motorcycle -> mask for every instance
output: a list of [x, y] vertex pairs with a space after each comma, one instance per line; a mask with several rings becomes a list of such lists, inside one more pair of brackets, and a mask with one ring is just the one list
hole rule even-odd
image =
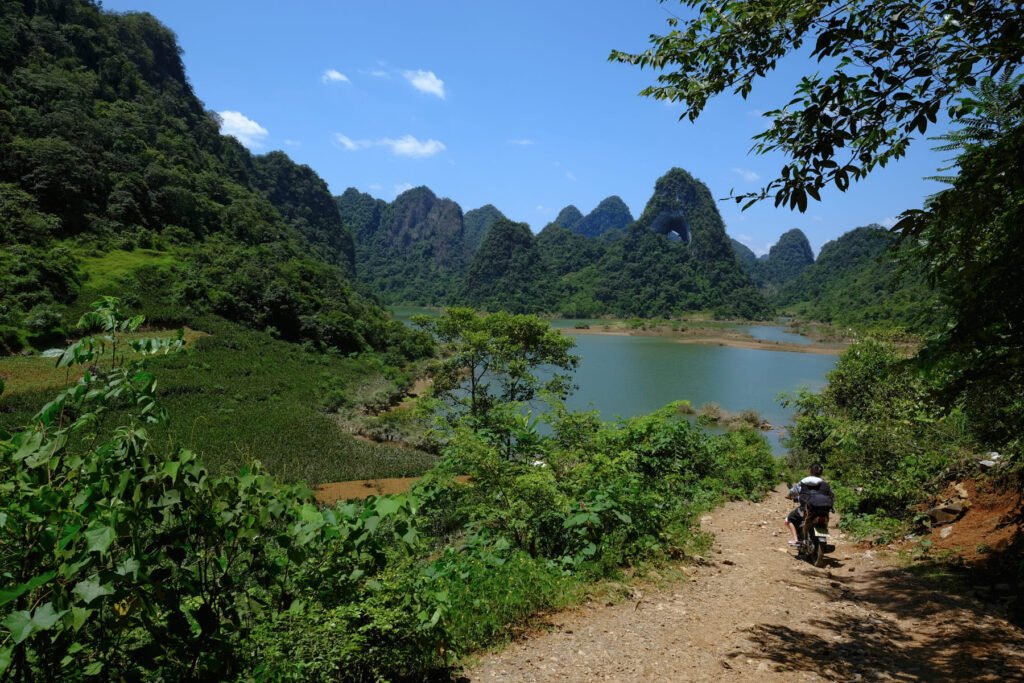
[[816, 567], [823, 566], [826, 553], [834, 552], [836, 546], [829, 544], [829, 531], [828, 527], [830, 508], [816, 508], [805, 504], [803, 512], [803, 520], [796, 557], [805, 559]]

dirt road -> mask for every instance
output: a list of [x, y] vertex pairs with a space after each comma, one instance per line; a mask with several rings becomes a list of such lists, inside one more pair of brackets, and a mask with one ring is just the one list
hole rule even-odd
[[930, 681], [1024, 681], [1024, 634], [997, 615], [999, 609], [932, 589], [873, 551], [856, 548], [840, 535], [831, 565], [819, 570], [796, 560], [788, 550], [780, 522], [789, 508], [781, 488], [761, 503], [731, 503], [702, 519], [702, 526], [717, 537], [707, 565], [695, 569], [692, 580], [670, 588], [636, 592], [632, 601], [611, 606], [591, 605], [550, 617], [551, 631], [512, 644], [502, 652], [485, 657], [465, 674], [470, 681], [554, 681], [576, 683], [595, 681]]

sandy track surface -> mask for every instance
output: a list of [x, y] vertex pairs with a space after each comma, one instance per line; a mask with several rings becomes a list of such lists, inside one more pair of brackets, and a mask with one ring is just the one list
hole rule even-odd
[[761, 503], [731, 503], [702, 519], [702, 526], [717, 536], [708, 564], [695, 568], [690, 581], [668, 588], [635, 592], [633, 600], [612, 606], [591, 605], [551, 616], [551, 631], [509, 645], [503, 652], [487, 655], [465, 674], [469, 681], [749, 681], [1024, 681], [1024, 634], [999, 616], [997, 607], [982, 605], [962, 596], [945, 594], [927, 586], [874, 551], [858, 549], [840, 536], [829, 566], [817, 569], [792, 557], [780, 524], [789, 507], [781, 488]]

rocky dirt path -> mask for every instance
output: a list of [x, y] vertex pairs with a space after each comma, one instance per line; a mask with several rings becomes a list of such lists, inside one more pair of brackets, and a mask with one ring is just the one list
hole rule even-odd
[[638, 590], [631, 601], [610, 606], [589, 605], [550, 617], [551, 630], [512, 644], [501, 652], [484, 657], [464, 675], [473, 682], [504, 681], [749, 681], [1024, 681], [1024, 634], [1000, 617], [998, 608], [932, 589], [873, 551], [858, 549], [840, 536], [830, 566], [818, 569], [795, 559], [787, 549], [781, 521], [790, 507], [781, 488], [761, 503], [731, 503], [702, 519], [702, 527], [716, 535], [715, 545], [707, 564], [693, 569], [692, 580], [669, 588]]

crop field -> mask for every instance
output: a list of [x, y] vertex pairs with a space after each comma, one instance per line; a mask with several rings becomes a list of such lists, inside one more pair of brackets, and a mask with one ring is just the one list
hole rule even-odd
[[[359, 440], [343, 430], [325, 405], [327, 392], [342, 390], [356, 396], [364, 386], [377, 386], [390, 380], [383, 376], [392, 370], [372, 353], [348, 358], [316, 353], [211, 317], [196, 324], [204, 331], [188, 330], [185, 352], [151, 359], [150, 368], [157, 377], [160, 400], [172, 417], [170, 423], [152, 429], [156, 448], [188, 448], [199, 453], [214, 473], [232, 473], [258, 459], [278, 479], [316, 484], [344, 480], [420, 475], [432, 466], [435, 457], [425, 452]], [[38, 355], [0, 358], [0, 374], [7, 388], [0, 398], [0, 429], [13, 429], [26, 424], [55, 391], [78, 378], [55, 368], [53, 360]], [[166, 330], [149, 336], [168, 336]]]

